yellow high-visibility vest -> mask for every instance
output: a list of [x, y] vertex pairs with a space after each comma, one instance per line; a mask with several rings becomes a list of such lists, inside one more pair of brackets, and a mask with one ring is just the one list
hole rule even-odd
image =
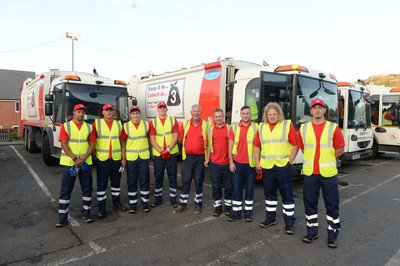
[[120, 138], [121, 130], [122, 126], [120, 121], [114, 120], [110, 131], [109, 127], [104, 119], [96, 119], [95, 123], [96, 123], [97, 134], [96, 145], [96, 157], [101, 161], [105, 161], [109, 158], [109, 154], [110, 144], [111, 142], [112, 152], [112, 160], [121, 160], [122, 157], [121, 152], [121, 146], [119, 138]]
[[[64, 127], [69, 137], [68, 146], [73, 154], [78, 158], [84, 155], [88, 150], [89, 146], [88, 137], [92, 131], [92, 126], [84, 121], [79, 131], [75, 123], [71, 119], [71, 121], [64, 123]], [[67, 155], [62, 148], [60, 160], [60, 165], [69, 166], [74, 165], [74, 161]], [[90, 165], [92, 164], [92, 159], [90, 154], [85, 162]]]
[[[326, 121], [321, 137], [320, 142], [320, 155], [318, 163], [319, 163], [320, 174], [324, 177], [328, 178], [337, 175], [338, 171], [336, 165], [335, 150], [333, 146], [333, 136], [335, 131], [337, 127], [337, 124]], [[304, 146], [304, 152], [303, 173], [308, 176], [313, 175], [314, 165], [314, 160], [316, 149], [316, 139], [314, 130], [311, 121], [302, 125], [301, 126], [300, 130]]]
[[[246, 136], [248, 148], [248, 155], [249, 163], [250, 167], [255, 167], [254, 148], [253, 142], [257, 132], [258, 128], [258, 124], [253, 122], [249, 125], [248, 131]], [[237, 149], [239, 141], [240, 135], [240, 128], [241, 128], [236, 122], [235, 124], [231, 126], [233, 127], [233, 132], [235, 137], [233, 145], [232, 152], [233, 156], [237, 156]]]
[[141, 120], [137, 129], [134, 124], [130, 121], [124, 124], [125, 131], [128, 136], [126, 143], [126, 160], [131, 161], [137, 160], [138, 156], [142, 159], [150, 159], [149, 142], [147, 136], [149, 128], [147, 121]]
[[284, 167], [288, 163], [290, 154], [292, 149], [292, 146], [289, 141], [289, 135], [291, 123], [288, 119], [277, 123], [274, 128], [272, 132], [269, 129], [269, 123], [261, 123], [259, 126], [259, 133], [261, 145], [261, 149], [260, 164], [263, 169], [271, 169], [275, 165], [279, 167]]
[[[182, 159], [185, 160], [186, 158], [185, 145], [186, 137], [190, 127], [190, 120], [186, 120], [184, 123], [184, 132], [182, 148]], [[206, 151], [206, 139], [208, 127], [208, 122], [203, 120], [201, 120], [202, 126], [201, 124], [202, 130], [202, 131], [204, 151]]]
[[[164, 138], [165, 136], [165, 141], [167, 146], [172, 142], [174, 133], [172, 131], [174, 124], [175, 119], [171, 116], [167, 116], [163, 125], [159, 117], [154, 118], [152, 121], [154, 127], [156, 132], [156, 141], [159, 146], [163, 148], [164, 144]], [[178, 153], [179, 150], [178, 145], [174, 145], [174, 147], [170, 150], [169, 154], [174, 154]], [[158, 156], [160, 156], [160, 153], [153, 147], [152, 149], [153, 155]]]

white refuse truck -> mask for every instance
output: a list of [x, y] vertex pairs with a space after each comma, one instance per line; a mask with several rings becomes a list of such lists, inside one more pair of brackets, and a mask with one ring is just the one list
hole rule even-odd
[[400, 88], [396, 88], [381, 86], [369, 86], [370, 94], [370, 99], [372, 102], [372, 108], [371, 116], [374, 139], [372, 150], [375, 157], [378, 153], [385, 152], [389, 152], [400, 153]]
[[369, 93], [368, 89], [366, 86], [355, 83], [347, 82], [338, 82], [339, 98], [338, 108], [339, 126], [342, 129], [342, 133], [346, 144], [345, 146], [344, 153], [341, 157], [342, 162], [368, 158], [372, 156], [373, 135], [371, 127], [370, 103], [368, 99]]
[[126, 83], [119, 80], [114, 80], [98, 76], [94, 69], [94, 74], [79, 72], [62, 71], [54, 69], [44, 73], [34, 79], [27, 79], [24, 83], [21, 91], [20, 102], [21, 107], [20, 134], [23, 137], [26, 150], [32, 153], [41, 151], [43, 159], [46, 165], [54, 165], [58, 164], [61, 153], [61, 145], [58, 140], [60, 128], [63, 123], [73, 118], [73, 107], [79, 103], [84, 104], [88, 109], [84, 119], [86, 122], [91, 123], [97, 118], [101, 118], [102, 111], [102, 107], [105, 103], [109, 103], [115, 106], [115, 111], [116, 118], [122, 121], [128, 121], [129, 117], [128, 104], [129, 97], [127, 93]]
[[[164, 101], [167, 105], [169, 115], [175, 116], [179, 122], [190, 118], [190, 109], [193, 104], [199, 104], [202, 108], [202, 118], [211, 121], [214, 108], [222, 108], [225, 113], [225, 121], [229, 124], [240, 121], [240, 109], [244, 104], [250, 107], [253, 121], [258, 122], [262, 121], [263, 108], [270, 102], [278, 102], [281, 106], [287, 119], [291, 119], [296, 129], [300, 129], [300, 124], [311, 120], [310, 107], [311, 101], [320, 97], [327, 105], [326, 119], [336, 123], [338, 118], [338, 97], [336, 77], [331, 74], [297, 65], [270, 66], [265, 63], [261, 65], [255, 63], [235, 60], [231, 58], [226, 59], [185, 69], [156, 75], [153, 71], [134, 76], [128, 83], [128, 93], [136, 98], [144, 119], [151, 119], [157, 116], [157, 103]], [[303, 156], [300, 152], [295, 161], [297, 167], [292, 167], [295, 171], [300, 170]]]

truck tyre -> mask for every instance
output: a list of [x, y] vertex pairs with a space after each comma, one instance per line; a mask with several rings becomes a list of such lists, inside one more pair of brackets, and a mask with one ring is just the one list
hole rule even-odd
[[27, 131], [28, 132], [27, 135], [27, 149], [29, 153], [36, 153], [40, 151], [38, 147], [36, 145], [36, 141], [32, 140], [31, 141], [32, 135], [32, 129], [29, 127]]
[[59, 159], [55, 157], [52, 156], [51, 153], [50, 141], [48, 135], [44, 135], [43, 139], [42, 150], [42, 157], [45, 164], [49, 166], [54, 166], [59, 164]]
[[24, 142], [25, 150], [28, 151], [28, 131], [25, 127], [24, 129]]
[[371, 149], [372, 149], [372, 155], [367, 158], [368, 159], [372, 159], [374, 158], [379, 154], [378, 149], [378, 145], [376, 141], [375, 142], [375, 138], [373, 141], [373, 145]]

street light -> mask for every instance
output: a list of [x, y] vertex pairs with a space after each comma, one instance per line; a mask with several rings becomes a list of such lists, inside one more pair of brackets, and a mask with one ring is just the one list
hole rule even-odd
[[75, 34], [75, 35], [71, 32], [66, 32], [66, 38], [68, 38], [72, 40], [72, 71], [74, 71], [74, 42], [75, 40], [78, 41], [80, 37], [80, 35], [79, 34]]

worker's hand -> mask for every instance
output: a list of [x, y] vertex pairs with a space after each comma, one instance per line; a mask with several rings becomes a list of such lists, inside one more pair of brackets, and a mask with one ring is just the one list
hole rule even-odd
[[165, 149], [161, 151], [160, 156], [163, 160], [167, 160], [167, 161], [171, 159], [171, 156], [167, 149]]
[[208, 159], [204, 161], [204, 165], [205, 167], [209, 167], [209, 164], [210, 160]]
[[262, 168], [259, 166], [258, 170], [257, 168], [256, 171], [257, 175], [256, 176], [256, 180], [262, 180], [263, 178]]
[[232, 173], [234, 173], [236, 171], [236, 167], [234, 163], [230, 163], [229, 168]]

